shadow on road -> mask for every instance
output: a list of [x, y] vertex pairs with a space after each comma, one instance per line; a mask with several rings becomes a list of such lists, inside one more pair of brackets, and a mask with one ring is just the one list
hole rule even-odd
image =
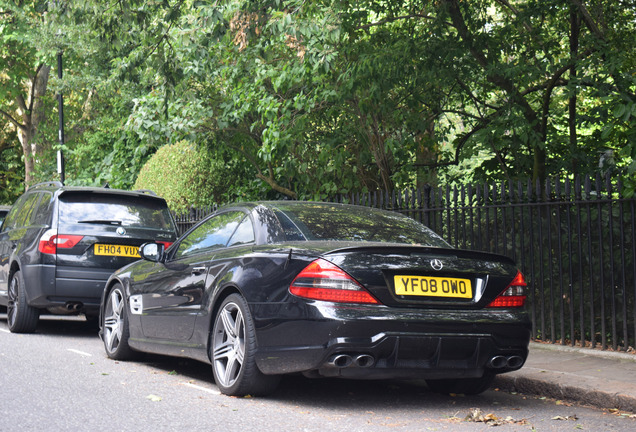
[[[442, 406], [455, 405], [464, 408], [476, 404], [496, 404], [510, 397], [502, 392], [489, 391], [479, 396], [443, 395], [431, 392], [427, 387], [424, 380], [399, 381], [395, 380], [357, 380], [333, 378], [312, 379], [299, 375], [284, 376], [277, 390], [271, 395], [264, 398], [256, 398], [286, 404], [292, 402], [298, 406], [340, 409], [347, 407], [352, 409], [377, 410], [391, 407], [395, 409], [420, 409], [423, 403], [429, 406], [438, 405]], [[180, 376], [186, 381], [202, 381], [215, 388], [211, 366], [197, 361], [147, 354], [139, 361], [162, 372]]]
[[[35, 334], [41, 334], [39, 335], [73, 337], [84, 337], [88, 338], [93, 337], [98, 338], [98, 327], [96, 321], [88, 321], [82, 316], [69, 316], [47, 315], [41, 315]], [[3, 321], [6, 326], [7, 313], [0, 313], [0, 321]]]

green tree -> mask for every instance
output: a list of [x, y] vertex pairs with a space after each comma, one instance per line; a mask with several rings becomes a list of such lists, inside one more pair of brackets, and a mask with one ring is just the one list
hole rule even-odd
[[[236, 175], [249, 177], [240, 186], [250, 185], [259, 196], [283, 196], [318, 199], [335, 193], [406, 187], [426, 183], [531, 177], [540, 180], [557, 173], [589, 173], [610, 169], [622, 172], [631, 188], [636, 188], [634, 126], [635, 10], [627, 0], [590, 2], [478, 0], [472, 2], [411, 0], [312, 1], [244, 0], [205, 2], [190, 0], [163, 2], [93, 0], [79, 4], [70, 3], [49, 12], [37, 38], [4, 34], [7, 41], [20, 40], [39, 58], [63, 48], [69, 72], [62, 81], [51, 78], [51, 89], [69, 94], [69, 137], [64, 147], [69, 161], [69, 181], [77, 184], [108, 183], [129, 188], [145, 162], [159, 147], [185, 140], [206, 146], [211, 153], [223, 156]], [[26, 23], [15, 35], [29, 34]], [[46, 137], [54, 137], [52, 129], [44, 129]]]
[[47, 92], [51, 68], [49, 63], [39, 55], [31, 38], [37, 34], [36, 29], [46, 24], [46, 1], [10, 1], [2, 0], [0, 5], [0, 87], [3, 91], [0, 95], [0, 117], [14, 128], [24, 155], [25, 177], [26, 185], [32, 182], [36, 164], [43, 158], [47, 149], [51, 147], [51, 142], [42, 130], [46, 121], [46, 114], [51, 108], [51, 99]]

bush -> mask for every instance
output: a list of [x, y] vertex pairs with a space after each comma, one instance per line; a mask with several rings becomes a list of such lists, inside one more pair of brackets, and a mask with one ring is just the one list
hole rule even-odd
[[210, 158], [207, 152], [198, 148], [195, 144], [186, 141], [182, 141], [176, 144], [163, 146], [151, 157], [141, 170], [134, 185], [134, 189], [150, 189], [166, 199], [170, 209], [178, 213], [186, 211], [190, 206], [199, 207], [213, 204], [216, 200], [214, 194], [214, 177], [212, 167], [215, 163]]

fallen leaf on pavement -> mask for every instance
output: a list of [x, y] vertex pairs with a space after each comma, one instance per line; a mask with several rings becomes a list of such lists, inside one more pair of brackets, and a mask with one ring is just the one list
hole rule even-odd
[[551, 419], [554, 420], [570, 420], [574, 421], [579, 419], [578, 418], [576, 415], [572, 415], [570, 416], [556, 416]]

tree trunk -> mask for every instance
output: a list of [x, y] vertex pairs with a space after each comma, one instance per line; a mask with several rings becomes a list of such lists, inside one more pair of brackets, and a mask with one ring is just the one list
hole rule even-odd
[[25, 173], [25, 185], [29, 186], [33, 181], [33, 176], [35, 169], [35, 165], [46, 146], [38, 132], [46, 117], [44, 98], [47, 88], [50, 70], [50, 66], [40, 65], [36, 71], [35, 76], [31, 79], [29, 92], [25, 101], [24, 97], [20, 95], [16, 100], [18, 107], [18, 114], [21, 121], [17, 128], [18, 138], [20, 142], [24, 153]]
[[416, 182], [417, 188], [421, 189], [426, 185], [437, 186], [437, 171], [433, 164], [438, 160], [439, 152], [435, 145], [435, 136], [434, 121], [429, 121], [427, 130], [422, 134], [417, 137], [416, 162], [417, 177]]

